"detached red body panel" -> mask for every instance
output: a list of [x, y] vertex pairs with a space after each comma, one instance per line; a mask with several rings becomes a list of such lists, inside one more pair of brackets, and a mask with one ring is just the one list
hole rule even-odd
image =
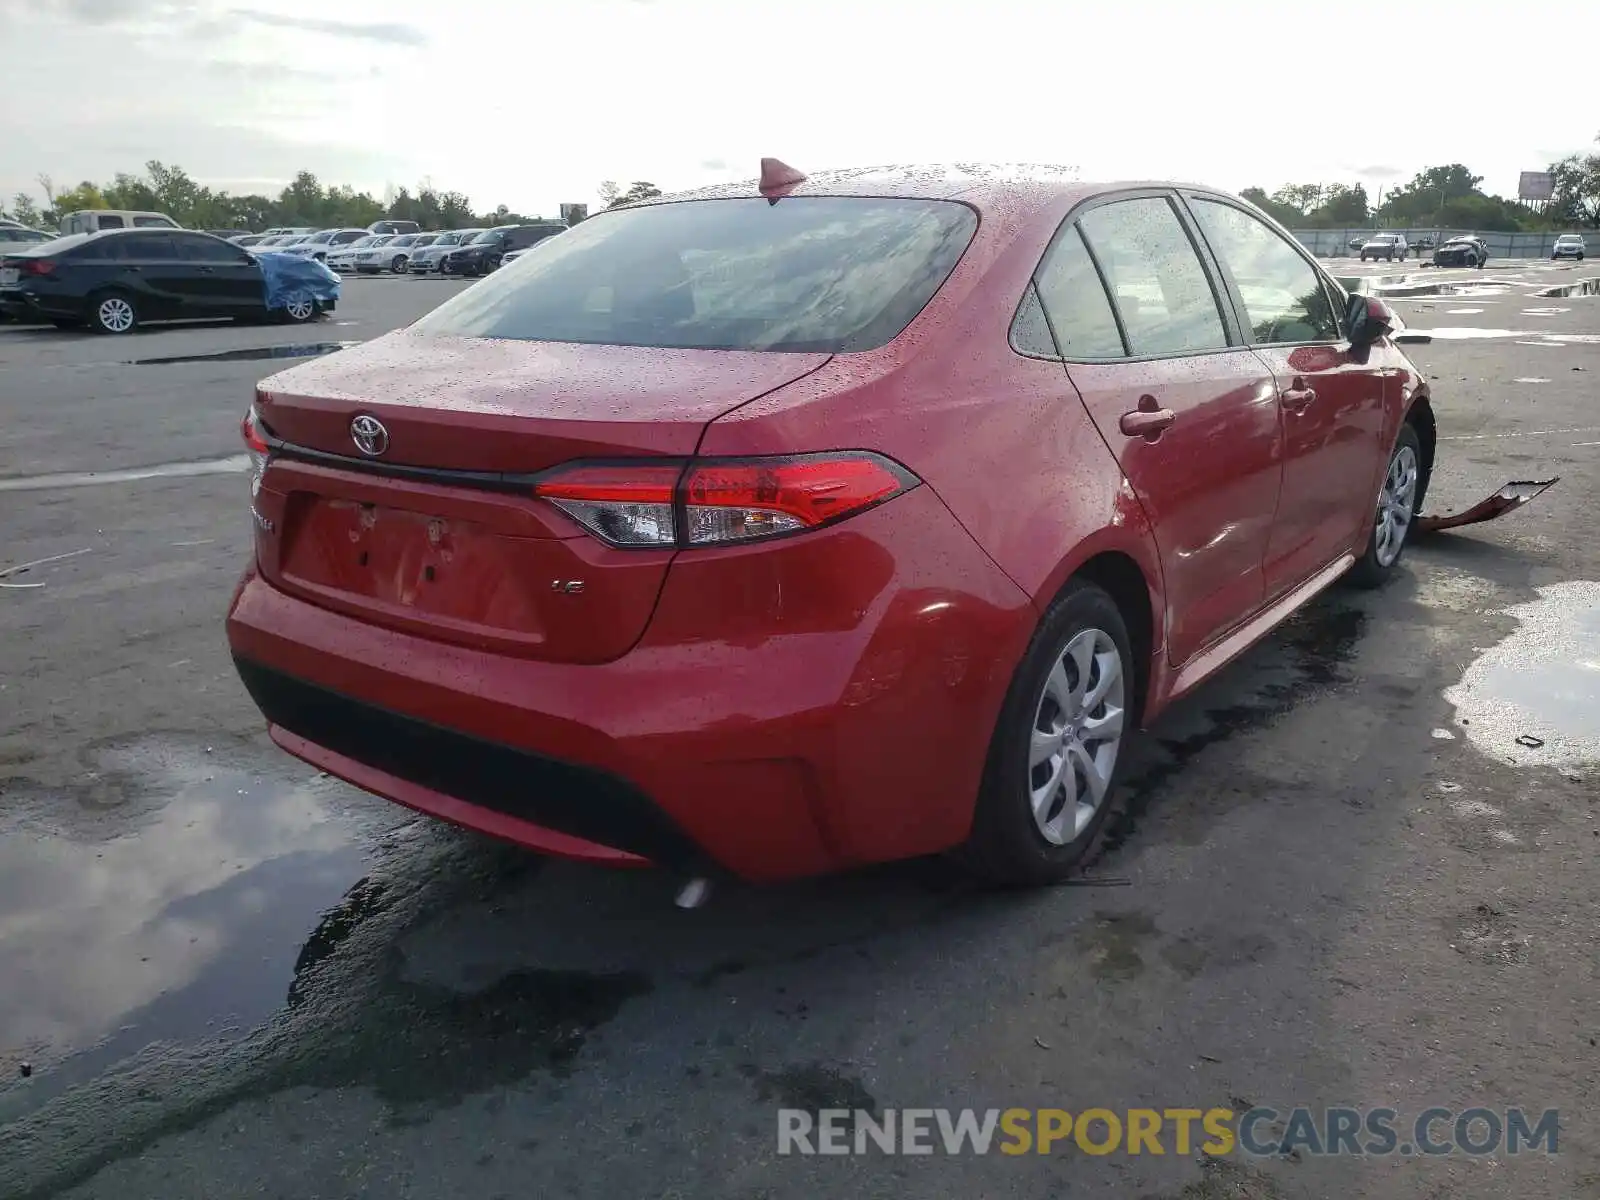
[[[1135, 648], [1132, 715], [1142, 721], [1238, 653], [1364, 553], [1401, 421], [1425, 413], [1424, 473], [1434, 452], [1426, 387], [1386, 335], [1354, 342], [1337, 320], [1338, 288], [1252, 209], [1241, 241], [1208, 240], [1192, 201], [1235, 202], [1187, 187], [895, 172], [808, 177], [773, 160], [752, 185], [599, 215], [464, 292], [415, 327], [284, 372], [262, 383], [246, 437], [254, 462], [255, 556], [227, 616], [228, 638], [241, 675], [282, 748], [375, 794], [541, 851], [616, 866], [659, 865], [774, 880], [951, 849], [969, 837], [1006, 699], [1043, 617], [1069, 580], [1090, 578], [1115, 598]], [[1126, 241], [1086, 233], [1076, 284], [1052, 278], [1057, 246], [1092, 209], [1115, 231], [1125, 200], [1162, 228]], [[722, 215], [764, 231], [738, 253], [662, 252], [645, 230], [722, 229]], [[860, 245], [828, 249], [859, 204]], [[768, 253], [795, 275], [769, 279]]]

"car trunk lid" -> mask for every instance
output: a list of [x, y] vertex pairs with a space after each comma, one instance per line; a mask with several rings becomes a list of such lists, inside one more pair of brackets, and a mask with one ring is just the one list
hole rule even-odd
[[[626, 457], [688, 458], [708, 423], [730, 409], [791, 382], [824, 364], [830, 355], [659, 349], [437, 337], [403, 331], [274, 375], [258, 387], [257, 412], [279, 449], [264, 474], [255, 501], [260, 569], [276, 585], [325, 608], [434, 639], [553, 661], [602, 662], [624, 654], [645, 630], [673, 551], [609, 548], [532, 493], [526, 477], [569, 460]], [[374, 418], [384, 429], [378, 454], [363, 453], [351, 431], [356, 417]]]

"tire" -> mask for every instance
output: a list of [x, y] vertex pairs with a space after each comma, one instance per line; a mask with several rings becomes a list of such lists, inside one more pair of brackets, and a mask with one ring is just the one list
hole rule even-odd
[[1364, 253], [1360, 253], [1360, 261], [1364, 263], [1367, 259], [1367, 255]]
[[137, 328], [139, 323], [137, 304], [132, 296], [119, 290], [108, 290], [95, 293], [89, 300], [87, 315], [88, 324], [96, 333], [118, 336], [129, 334]]
[[406, 272], [408, 260], [406, 255], [396, 255], [391, 259], [390, 268], [391, 272], [398, 275]]
[[[1125, 622], [1113, 598], [1095, 584], [1074, 579], [1045, 613], [1014, 675], [993, 734], [971, 833], [958, 854], [969, 870], [987, 882], [1002, 886], [1037, 886], [1065, 879], [1097, 842], [1110, 812], [1126, 758], [1125, 744], [1136, 719], [1137, 675]], [[1095, 690], [1105, 688], [1098, 704], [1073, 716], [1068, 712], [1074, 692], [1082, 702], [1086, 683], [1092, 699]], [[1103, 733], [1115, 729], [1115, 736], [1096, 739], [1078, 735], [1086, 720], [1104, 722]], [[1097, 800], [1082, 771], [1091, 763], [1102, 783]]]
[[282, 312], [285, 322], [296, 324], [304, 324], [316, 319], [320, 311], [317, 301], [303, 293], [297, 293], [289, 298]]
[[[1424, 472], [1420, 442], [1414, 427], [1407, 423], [1402, 426], [1388, 461], [1380, 488], [1373, 526], [1369, 533], [1364, 552], [1347, 577], [1358, 588], [1372, 588], [1382, 585], [1395, 573], [1415, 523], [1418, 505], [1426, 491], [1427, 481]], [[1397, 492], [1399, 496], [1398, 504], [1387, 504], [1390, 517], [1387, 527], [1384, 518], [1386, 504]], [[1395, 521], [1401, 514], [1405, 518], [1396, 532]], [[1409, 457], [1409, 485], [1404, 482]]]

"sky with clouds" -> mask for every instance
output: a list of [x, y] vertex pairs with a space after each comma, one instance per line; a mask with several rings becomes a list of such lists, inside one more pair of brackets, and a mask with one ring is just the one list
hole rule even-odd
[[1493, 190], [1514, 194], [1518, 172], [1592, 146], [1600, 127], [1590, 52], [1600, 43], [1600, 3], [1527, 0], [1487, 22], [1458, 1], [1394, 0], [1375, 8], [1286, 0], [1226, 0], [1210, 5], [1151, 0], [1088, 4], [1075, 0], [806, 0], [568, 0], [0, 0], [6, 103], [0, 107], [0, 197], [37, 187], [40, 172], [64, 186], [163, 160], [220, 189], [274, 193], [299, 169], [376, 193], [423, 180], [467, 193], [477, 207], [553, 214], [561, 200], [593, 201], [599, 181], [648, 179], [669, 190], [754, 175], [760, 155], [774, 154], [804, 169], [900, 162], [1021, 161], [1072, 164], [1086, 178], [1185, 178], [1229, 188], [1311, 181], [1393, 186], [1427, 165], [1463, 161]]

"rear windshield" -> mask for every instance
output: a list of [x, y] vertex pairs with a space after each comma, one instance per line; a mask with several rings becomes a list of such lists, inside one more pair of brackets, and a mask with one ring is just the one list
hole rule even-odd
[[764, 199], [726, 199], [670, 203], [603, 213], [552, 239], [539, 255], [520, 257], [514, 270], [493, 274], [422, 319], [413, 328], [442, 335], [677, 348], [834, 353], [874, 349], [895, 338], [938, 291], [971, 240], [978, 221], [972, 210], [956, 202], [890, 198], [790, 197], [773, 204]]

